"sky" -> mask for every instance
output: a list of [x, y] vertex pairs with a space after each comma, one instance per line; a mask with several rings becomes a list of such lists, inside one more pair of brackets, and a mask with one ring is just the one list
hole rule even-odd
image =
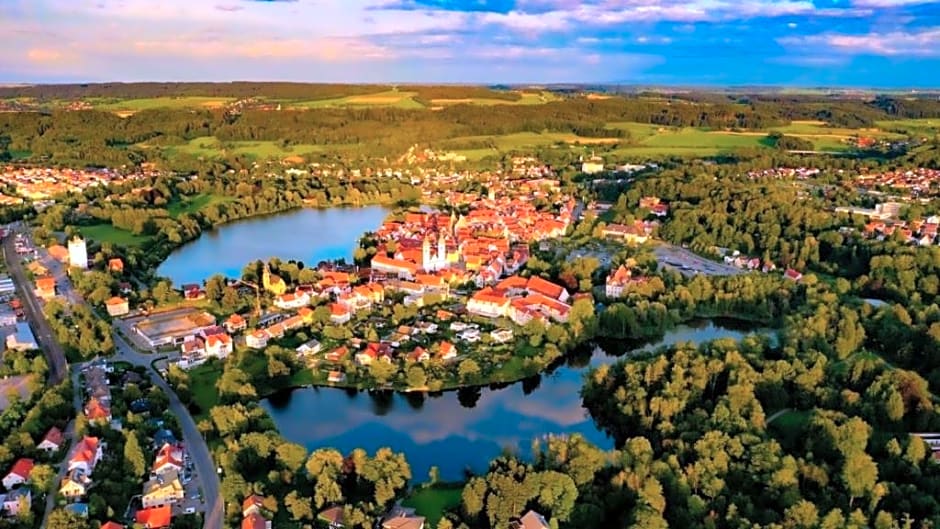
[[940, 0], [125, 0], [0, 0], [0, 83], [139, 81], [267, 81], [411, 83], [615, 83], [649, 85], [775, 85], [917, 88], [940, 87]]

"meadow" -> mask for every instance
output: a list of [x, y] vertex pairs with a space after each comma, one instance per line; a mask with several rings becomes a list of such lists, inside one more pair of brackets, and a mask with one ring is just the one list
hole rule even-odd
[[118, 228], [110, 224], [96, 224], [88, 226], [79, 226], [78, 230], [84, 238], [92, 240], [101, 243], [109, 243], [121, 246], [140, 246], [151, 240], [148, 236], [135, 234], [129, 231]]
[[290, 108], [300, 108], [307, 109], [353, 107], [389, 107], [405, 109], [424, 109], [424, 105], [413, 99], [418, 93], [411, 91], [400, 91], [395, 89], [372, 94], [364, 94], [335, 98], [304, 101], [285, 101], [281, 103]]
[[234, 197], [227, 197], [206, 193], [202, 193], [191, 197], [186, 197], [182, 200], [176, 200], [167, 205], [167, 211], [172, 218], [176, 218], [183, 214], [193, 214], [211, 205], [235, 201]]
[[137, 111], [164, 108], [178, 109], [183, 108], [219, 108], [234, 100], [234, 98], [216, 97], [186, 96], [184, 97], [164, 97], [120, 100], [108, 99], [96, 99], [92, 98], [85, 100], [97, 109], [116, 111]]
[[[223, 142], [212, 136], [195, 138], [184, 144], [159, 147], [171, 156], [176, 153], [181, 153], [200, 158], [212, 159], [221, 157], [226, 154], [233, 154], [246, 156], [258, 159], [266, 159], [283, 158], [320, 152], [341, 150], [343, 146], [337, 145], [326, 146], [322, 145], [302, 144], [283, 146], [280, 142], [270, 141], [247, 141]], [[136, 146], [147, 148], [151, 147], [144, 143]]]

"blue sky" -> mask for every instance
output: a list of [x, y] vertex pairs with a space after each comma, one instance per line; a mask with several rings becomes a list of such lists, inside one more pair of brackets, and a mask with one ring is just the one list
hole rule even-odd
[[288, 80], [319, 82], [466, 82], [499, 83], [617, 82], [635, 84], [706, 85], [763, 84], [813, 86], [940, 87], [940, 0], [200, 0], [0, 0], [0, 33], [6, 37], [0, 49], [0, 82]]

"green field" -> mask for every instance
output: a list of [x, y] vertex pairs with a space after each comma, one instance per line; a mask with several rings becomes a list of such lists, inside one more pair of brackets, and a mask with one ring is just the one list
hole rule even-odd
[[[160, 147], [171, 155], [180, 153], [206, 159], [219, 158], [226, 154], [233, 154], [247, 156], [259, 159], [285, 158], [291, 156], [342, 149], [340, 145], [329, 146], [305, 144], [291, 145], [284, 148], [279, 142], [269, 141], [250, 141], [222, 142], [216, 138], [211, 136], [191, 139], [187, 144]], [[148, 148], [147, 144], [138, 144], [138, 146]]]
[[419, 488], [402, 502], [403, 506], [416, 509], [417, 514], [426, 517], [429, 527], [436, 527], [446, 510], [459, 506], [461, 500], [462, 484], [441, 484]]
[[149, 241], [150, 237], [143, 235], [137, 235], [129, 231], [117, 228], [110, 224], [97, 224], [89, 226], [79, 226], [78, 229], [83, 237], [101, 243], [106, 242], [120, 246], [139, 246]]
[[921, 134], [927, 136], [931, 136], [940, 133], [940, 119], [910, 119], [906, 120], [884, 121], [875, 122], [879, 128], [888, 129], [903, 130], [910, 134]]
[[199, 415], [195, 417], [197, 422], [202, 419], [208, 418], [210, 410], [219, 404], [219, 395], [216, 387], [216, 383], [221, 376], [222, 372], [221, 366], [216, 364], [205, 364], [189, 370], [188, 372], [190, 379], [189, 387], [193, 395], [193, 399], [198, 405], [200, 409]]
[[118, 111], [137, 111], [161, 108], [175, 108], [173, 109], [198, 107], [207, 108], [219, 108], [235, 98], [186, 96], [187, 97], [165, 97], [121, 100], [117, 101], [90, 98], [86, 100], [96, 109]]
[[204, 193], [189, 197], [184, 197], [180, 200], [176, 200], [170, 203], [167, 207], [168, 212], [171, 217], [176, 218], [185, 213], [192, 214], [197, 212], [208, 206], [221, 203], [232, 202], [234, 198]]
[[345, 97], [307, 101], [282, 102], [289, 107], [311, 109], [324, 108], [357, 107], [390, 107], [406, 109], [421, 109], [426, 108], [414, 99], [418, 92], [392, 90], [372, 94], [354, 95]]

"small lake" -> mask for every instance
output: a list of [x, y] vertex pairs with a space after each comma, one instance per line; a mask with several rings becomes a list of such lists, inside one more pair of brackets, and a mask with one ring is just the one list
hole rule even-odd
[[[432, 465], [438, 466], [443, 480], [459, 480], [467, 468], [477, 472], [485, 471], [489, 461], [507, 447], [523, 456], [530, 456], [532, 440], [551, 434], [580, 434], [603, 449], [612, 448], [612, 440], [597, 428], [583, 407], [579, 393], [588, 367], [612, 363], [619, 358], [596, 347], [593, 352], [578, 356], [550, 373], [500, 388], [479, 388], [432, 395], [358, 391], [333, 388], [303, 388], [279, 393], [261, 402], [284, 437], [311, 450], [323, 447], [334, 447], [346, 454], [357, 446], [372, 452], [385, 445], [405, 454], [410, 464], [415, 482], [425, 481]], [[701, 343], [721, 338], [741, 339], [748, 334], [774, 335], [771, 329], [743, 326], [733, 322], [699, 321], [677, 327], [655, 342], [636, 346], [621, 353], [636, 354], [683, 342]]]
[[315, 266], [319, 261], [345, 258], [350, 262], [358, 240], [365, 232], [377, 230], [390, 211], [380, 205], [360, 208], [300, 209], [268, 216], [254, 217], [225, 224], [203, 234], [197, 239], [175, 250], [157, 269], [157, 274], [171, 279], [174, 284], [201, 283], [216, 273], [229, 277], [240, 277], [243, 269], [249, 262], [277, 257], [283, 261], [294, 260], [301, 261], [308, 266]]

